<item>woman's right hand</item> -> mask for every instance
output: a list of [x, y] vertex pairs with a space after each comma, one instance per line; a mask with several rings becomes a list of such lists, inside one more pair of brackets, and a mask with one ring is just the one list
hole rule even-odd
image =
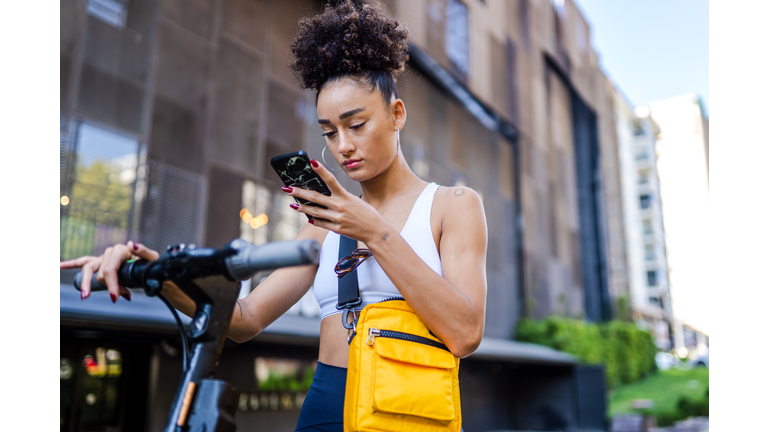
[[121, 264], [129, 260], [138, 258], [153, 261], [159, 258], [159, 253], [133, 241], [128, 241], [126, 245], [120, 244], [107, 248], [100, 257], [87, 256], [67, 261], [60, 262], [60, 269], [82, 268], [81, 299], [89, 298], [93, 274], [97, 273], [97, 280], [102, 284], [107, 286], [113, 303], [117, 301], [118, 294], [130, 302], [130, 292], [118, 282], [117, 272]]

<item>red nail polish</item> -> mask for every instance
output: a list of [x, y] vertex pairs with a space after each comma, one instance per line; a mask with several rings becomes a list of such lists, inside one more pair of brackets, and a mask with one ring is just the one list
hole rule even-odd
[[134, 242], [133, 245], [134, 250], [138, 251], [139, 249], [138, 245]]
[[131, 301], [131, 297], [130, 293], [126, 293], [128, 294], [122, 294], [120, 295], [128, 301]]
[[81, 301], [84, 300], [84, 294], [81, 290], [80, 298], [81, 296]]
[[319, 167], [319, 163], [316, 160], [312, 159], [310, 160], [311, 164], [314, 168], [318, 168]]
[[285, 187], [281, 187], [282, 190], [287, 193], [291, 193], [293, 189], [292, 187], [287, 187], [283, 186]]
[[110, 293], [110, 296], [113, 303], [115, 303], [117, 300], [117, 296], [114, 294]]
[[294, 209], [294, 210], [298, 209], [299, 205], [295, 203], [291, 204], [290, 203], [290, 207]]
[[313, 225], [315, 224], [313, 223], [315, 223], [313, 219], [309, 219], [308, 222], [309, 223]]

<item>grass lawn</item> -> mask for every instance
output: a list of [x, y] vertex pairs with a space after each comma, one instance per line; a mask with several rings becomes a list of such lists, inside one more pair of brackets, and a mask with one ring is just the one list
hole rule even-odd
[[617, 389], [610, 395], [609, 408], [609, 415], [632, 412], [632, 401], [636, 399], [651, 399], [655, 402], [654, 410], [674, 409], [677, 401], [683, 395], [695, 398], [702, 398], [709, 385], [709, 368], [693, 368], [689, 370], [679, 369], [672, 369], [665, 371], [659, 371], [655, 374], [635, 383], [627, 385]]

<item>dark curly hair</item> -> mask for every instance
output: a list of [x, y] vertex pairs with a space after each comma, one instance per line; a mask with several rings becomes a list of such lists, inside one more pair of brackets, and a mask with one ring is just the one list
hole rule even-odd
[[290, 45], [292, 60], [290, 66], [304, 88], [308, 88], [316, 91], [316, 97], [326, 84], [344, 78], [350, 78], [372, 90], [379, 89], [388, 107], [392, 96], [398, 97], [394, 78], [404, 69], [404, 64], [408, 59], [407, 30], [395, 20], [388, 18], [382, 5], [378, 3], [366, 4], [361, 0], [337, 0], [327, 2], [322, 13], [300, 20], [298, 24], [298, 34]]

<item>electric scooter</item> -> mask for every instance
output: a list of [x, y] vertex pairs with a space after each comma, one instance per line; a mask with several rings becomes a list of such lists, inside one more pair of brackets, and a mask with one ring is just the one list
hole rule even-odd
[[[256, 246], [241, 239], [237, 239], [220, 249], [203, 248], [181, 244], [168, 247], [165, 254], [155, 261], [137, 260], [124, 263], [118, 271], [118, 282], [126, 288], [143, 288], [147, 296], [160, 298], [172, 311], [181, 333], [183, 349], [183, 373], [164, 432], [234, 432], [236, 427], [234, 418], [239, 395], [233, 386], [223, 381], [212, 379], [229, 327], [240, 288], [240, 281], [248, 279], [258, 272], [283, 267], [318, 263], [319, 245], [313, 240], [268, 243], [262, 246]], [[172, 281], [196, 304], [196, 311], [186, 332], [177, 312], [161, 292], [164, 281]], [[106, 291], [106, 286], [99, 283], [94, 275], [91, 284], [91, 291]], [[74, 283], [75, 288], [80, 290], [83, 273], [77, 273]]]

